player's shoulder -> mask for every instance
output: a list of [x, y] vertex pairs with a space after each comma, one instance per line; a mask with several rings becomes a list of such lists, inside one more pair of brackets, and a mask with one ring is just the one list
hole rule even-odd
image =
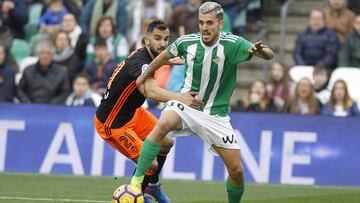
[[243, 37], [235, 35], [230, 32], [221, 32], [220, 35], [220, 40], [225, 42], [229, 42], [235, 44], [240, 43], [247, 40], [243, 38]]
[[176, 45], [180, 45], [181, 43], [188, 42], [196, 41], [200, 40], [201, 36], [201, 34], [199, 33], [195, 33], [191, 34], [183, 35], [181, 37], [177, 38], [176, 43], [175, 41]]
[[134, 51], [130, 54], [129, 54], [125, 60], [125, 62], [129, 64], [146, 63], [151, 62], [151, 57], [148, 53], [146, 49], [147, 48], [140, 48]]

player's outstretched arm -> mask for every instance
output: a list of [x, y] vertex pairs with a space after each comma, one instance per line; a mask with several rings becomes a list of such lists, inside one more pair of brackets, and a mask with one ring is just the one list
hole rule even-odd
[[193, 97], [197, 94], [196, 92], [180, 93], [176, 93], [160, 88], [157, 84], [156, 80], [151, 78], [145, 80], [144, 84], [145, 92], [147, 93], [147, 97], [160, 102], [166, 102], [170, 100], [176, 100], [181, 102], [190, 107], [198, 109], [204, 103], [200, 100], [198, 100]]
[[145, 96], [146, 96], [146, 93], [144, 87], [144, 83], [146, 79], [153, 75], [154, 75], [155, 71], [161, 67], [162, 66], [168, 63], [168, 60], [172, 58], [170, 54], [169, 54], [167, 50], [164, 50], [153, 60], [143, 74], [138, 77], [136, 81], [137, 87], [141, 93]]
[[274, 54], [272, 50], [267, 46], [263, 44], [262, 45], [262, 41], [259, 41], [254, 44], [253, 45], [252, 47], [248, 49], [249, 53], [261, 58], [268, 60], [271, 60], [274, 56]]

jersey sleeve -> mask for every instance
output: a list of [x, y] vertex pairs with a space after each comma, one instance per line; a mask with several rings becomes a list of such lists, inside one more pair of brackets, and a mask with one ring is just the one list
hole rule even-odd
[[181, 45], [180, 40], [182, 38], [179, 38], [177, 39], [168, 46], [167, 49], [168, 52], [173, 58], [178, 56], [182, 56], [184, 52], [183, 50], [183, 46]]
[[[129, 75], [134, 78], [136, 78], [138, 77], [145, 72], [145, 71], [149, 66], [149, 62], [148, 62], [145, 60], [139, 60], [132, 62], [131, 66], [129, 70]], [[149, 77], [154, 77], [153, 75]]]
[[251, 48], [252, 44], [252, 43], [241, 37], [240, 37], [236, 40], [235, 45], [235, 46], [233, 50], [233, 57], [232, 57], [234, 64], [237, 64], [244, 61], [250, 60], [252, 56], [253, 55], [249, 53], [248, 49]]

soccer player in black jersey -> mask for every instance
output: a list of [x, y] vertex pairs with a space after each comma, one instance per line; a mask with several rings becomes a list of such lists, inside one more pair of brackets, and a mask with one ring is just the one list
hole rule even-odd
[[[137, 50], [132, 53], [121, 63], [117, 67], [110, 78], [103, 98], [100, 105], [97, 110], [94, 120], [97, 132], [101, 137], [123, 155], [137, 163], [143, 142], [148, 135], [157, 123], [157, 119], [148, 111], [141, 107], [146, 99], [137, 88], [136, 84], [136, 80], [146, 69], [152, 60], [168, 46], [169, 36], [169, 30], [166, 24], [162, 21], [156, 20], [149, 24], [145, 38], [145, 47]], [[145, 202], [151, 202], [151, 197], [162, 203], [170, 202], [160, 187], [159, 180], [159, 174], [174, 140], [166, 136], [156, 160], [153, 161], [150, 168], [147, 172], [142, 187], [145, 194]], [[175, 93], [167, 91], [159, 87], [153, 77], [146, 80], [145, 85], [146, 96], [157, 101], [165, 102], [171, 100], [177, 100], [196, 108], [200, 106], [202, 102], [194, 98], [195, 92], [181, 93]], [[176, 60], [168, 63], [180, 63]]]

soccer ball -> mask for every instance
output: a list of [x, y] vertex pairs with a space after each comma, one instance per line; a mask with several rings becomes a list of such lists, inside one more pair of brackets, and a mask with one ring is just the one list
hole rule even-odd
[[144, 203], [144, 198], [141, 189], [135, 186], [131, 185], [122, 185], [118, 187], [113, 194], [112, 199], [112, 203]]

